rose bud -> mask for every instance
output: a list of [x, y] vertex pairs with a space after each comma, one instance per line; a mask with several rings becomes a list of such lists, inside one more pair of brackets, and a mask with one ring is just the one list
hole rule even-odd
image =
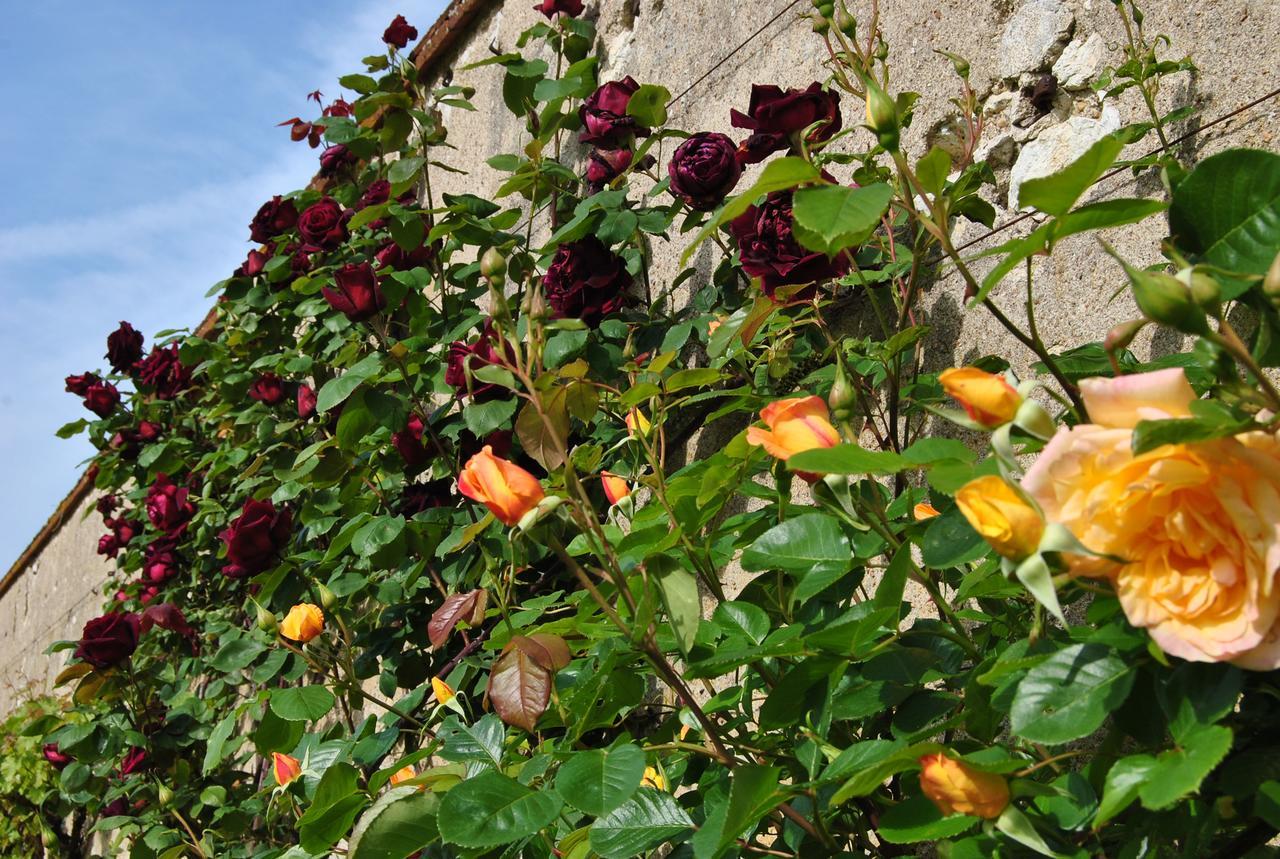
[[655, 768], [650, 766], [646, 766], [643, 773], [641, 784], [664, 792], [668, 788], [668, 783], [664, 775]]
[[331, 198], [326, 197], [307, 208], [299, 217], [297, 223], [298, 231], [305, 243], [304, 250], [333, 250], [343, 243], [348, 235], [346, 220], [342, 206]]
[[632, 136], [647, 136], [650, 130], [638, 124], [635, 118], [626, 113], [631, 96], [639, 89], [639, 84], [629, 75], [621, 81], [609, 82], [601, 86], [584, 101], [578, 112], [584, 129], [579, 136], [580, 142], [589, 143], [602, 148], [617, 148]]
[[319, 176], [329, 176], [335, 174], [345, 167], [355, 164], [358, 160], [357, 156], [342, 144], [336, 144], [326, 148], [319, 157], [320, 165]]
[[[417, 773], [412, 765], [407, 765], [391, 775], [389, 779], [389, 783], [393, 788], [416, 777]], [[424, 785], [419, 789], [425, 789]]]
[[266, 244], [274, 237], [294, 227], [298, 220], [298, 213], [294, 202], [277, 195], [261, 206], [250, 224], [251, 240], [259, 244]]
[[388, 268], [399, 270], [408, 270], [429, 265], [435, 256], [436, 246], [423, 244], [407, 254], [393, 241], [388, 241], [374, 254], [379, 269]]
[[84, 406], [101, 418], [109, 417], [115, 410], [121, 401], [121, 397], [117, 388], [109, 382], [98, 382], [89, 386], [84, 396]]
[[145, 548], [142, 570], [144, 579], [154, 584], [162, 584], [174, 578], [178, 573], [179, 560], [175, 551], [177, 542], [167, 537], [154, 541]]
[[136, 522], [120, 518], [109, 524], [113, 531], [118, 543], [122, 546], [127, 546], [141, 529], [141, 525]]
[[332, 308], [343, 313], [353, 322], [364, 321], [374, 316], [387, 305], [373, 268], [367, 263], [348, 264], [337, 270], [334, 275], [334, 287], [323, 287], [321, 293]]
[[[843, 254], [832, 260], [823, 253], [810, 251], [799, 244], [793, 234], [792, 193], [787, 191], [771, 193], [760, 207], [753, 206], [730, 223], [730, 230], [738, 243], [742, 267], [749, 276], [760, 279], [763, 292], [772, 299], [778, 288], [787, 285], [800, 285], [839, 278], [848, 271], [848, 260]], [[796, 300], [805, 300], [816, 294], [816, 288], [795, 293]]]
[[386, 202], [390, 199], [391, 183], [385, 179], [380, 179], [373, 182], [366, 188], [355, 208], [362, 209]]
[[61, 752], [56, 743], [48, 743], [44, 745], [42, 750], [44, 758], [57, 770], [62, 770], [74, 760], [71, 756]]
[[1045, 523], [1041, 513], [1008, 482], [997, 475], [987, 475], [975, 479], [966, 484], [956, 493], [955, 500], [962, 513], [974, 529], [1002, 556], [1020, 562], [1037, 551], [1045, 530]]
[[120, 373], [126, 373], [130, 371], [134, 364], [142, 358], [143, 335], [137, 331], [126, 321], [121, 321], [117, 330], [108, 335], [107, 342], [107, 352], [105, 356], [113, 369]]
[[136, 613], [110, 612], [86, 622], [74, 655], [98, 669], [104, 669], [121, 663], [129, 659], [137, 647], [140, 630], [140, 618]]
[[118, 776], [122, 778], [145, 769], [148, 763], [148, 756], [144, 748], [138, 747], [131, 747], [122, 760], [117, 772]]
[[506, 460], [494, 456], [491, 448], [487, 444], [480, 452], [467, 461], [459, 478], [459, 491], [466, 497], [484, 504], [506, 526], [515, 526], [524, 515], [535, 508], [545, 495], [544, 491], [536, 478], [524, 469]]
[[176, 485], [165, 473], [159, 473], [153, 484], [148, 490], [145, 503], [146, 512], [152, 524], [169, 536], [176, 536], [182, 534], [196, 511], [195, 504], [189, 500], [189, 489]]
[[349, 117], [353, 115], [353, 109], [351, 104], [339, 97], [322, 110], [322, 115], [326, 117]]
[[137, 379], [142, 385], [149, 387], [158, 399], [171, 400], [191, 386], [191, 369], [183, 365], [180, 360], [178, 343], [162, 348], [154, 345], [151, 353], [136, 366]]
[[637, 437], [647, 437], [651, 429], [652, 425], [650, 421], [644, 413], [637, 408], [632, 408], [628, 412], [624, 419], [624, 423], [630, 435]]
[[299, 419], [304, 420], [308, 420], [315, 415], [317, 406], [317, 396], [315, 391], [308, 385], [304, 383], [299, 385], [296, 396], [297, 412]]
[[117, 557], [120, 546], [118, 541], [114, 534], [106, 534], [99, 538], [96, 553], [113, 559]]
[[277, 752], [272, 752], [273, 766], [273, 775], [278, 785], [285, 786], [301, 775], [301, 764], [296, 758]]
[[606, 471], [601, 473], [601, 480], [605, 494], [611, 505], [616, 505], [631, 494], [631, 490], [625, 479]]
[[459, 399], [470, 394], [475, 401], [484, 401], [505, 395], [508, 389], [498, 384], [478, 382], [473, 376], [474, 372], [484, 367], [502, 364], [502, 358], [495, 346], [495, 340], [499, 337], [491, 319], [484, 327], [476, 340], [469, 344], [464, 341], [454, 341], [448, 349], [445, 382], [456, 389]]
[[456, 692], [444, 680], [439, 677], [431, 677], [432, 690], [438, 704], [442, 706], [447, 706], [456, 696]]
[[575, 17], [581, 15], [584, 10], [583, 0], [543, 0], [532, 8], [550, 19], [559, 14]]
[[292, 516], [288, 509], [277, 510], [271, 500], [249, 500], [245, 502], [241, 515], [234, 520], [218, 536], [225, 543], [228, 564], [223, 567], [222, 573], [229, 578], [241, 578], [262, 572], [273, 566], [279, 554], [287, 544], [292, 533]]
[[925, 521], [940, 515], [939, 511], [930, 504], [926, 502], [921, 502], [914, 505], [913, 512], [913, 517], [916, 522]]
[[96, 510], [106, 519], [119, 505], [119, 498], [113, 494], [105, 494], [100, 496], [96, 503]]
[[580, 240], [560, 245], [543, 279], [543, 290], [548, 302], [559, 318], [579, 318], [590, 327], [597, 327], [604, 317], [621, 309], [626, 301], [625, 291], [631, 283], [631, 276], [627, 270], [625, 260], [615, 254], [596, 237], [588, 236]]
[[949, 368], [939, 375], [939, 380], [945, 392], [959, 403], [971, 419], [985, 428], [993, 429], [1013, 420], [1024, 399], [1002, 376], [986, 372], [976, 367]]
[[272, 407], [283, 401], [285, 394], [283, 381], [276, 373], [267, 372], [260, 376], [250, 387], [247, 395], [252, 399]]
[[320, 634], [324, 628], [324, 616], [320, 607], [309, 603], [304, 603], [293, 606], [279, 626], [280, 633], [283, 637], [302, 643], [309, 642]]
[[248, 252], [245, 262], [236, 270], [235, 275], [241, 277], [254, 277], [261, 273], [265, 267], [266, 262], [271, 258], [273, 252], [270, 246], [266, 245], [263, 249], [255, 249]]
[[921, 767], [920, 784], [923, 792], [938, 808], [943, 815], [964, 814], [987, 819], [998, 818], [1010, 802], [1010, 793], [1006, 780], [1000, 775], [976, 770], [965, 763], [941, 753], [922, 756], [919, 760]]
[[65, 378], [65, 390], [77, 396], [83, 397], [87, 394], [90, 387], [100, 382], [100, 377], [93, 373], [86, 372], [79, 375], [70, 375]]
[[732, 140], [722, 133], [703, 132], [691, 136], [677, 148], [668, 166], [671, 193], [697, 211], [710, 211], [720, 204], [736, 186], [741, 176], [742, 168], [736, 157], [736, 147]]
[[[748, 427], [746, 439], [749, 444], [760, 446], [777, 459], [787, 461], [793, 454], [808, 450], [833, 447], [840, 442], [839, 434], [831, 423], [826, 402], [817, 395], [779, 400], [769, 404], [761, 411], [760, 416], [768, 428]], [[811, 484], [823, 475], [805, 472], [796, 473]]]
[[842, 126], [838, 94], [823, 89], [820, 83], [814, 82], [806, 90], [790, 89], [785, 90], [773, 85], [753, 85], [747, 115], [731, 110], [731, 122], [734, 127], [754, 132], [739, 148], [738, 155], [742, 163], [751, 164], [764, 160], [769, 154], [791, 148], [803, 130], [819, 122], [823, 123], [808, 134], [807, 142], [811, 144], [829, 140]]
[[416, 40], [418, 36], [418, 30], [409, 24], [403, 15], [397, 15], [386, 29], [382, 37], [384, 42], [399, 49], [404, 49], [411, 40]]
[[584, 179], [591, 188], [598, 191], [624, 173], [631, 165], [633, 154], [629, 149], [595, 149], [590, 153]]
[[149, 421], [144, 420], [139, 423], [136, 432], [136, 436], [139, 441], [143, 443], [150, 443], [155, 441], [161, 436], [162, 428], [159, 424]]
[[423, 470], [430, 462], [432, 457], [436, 451], [423, 443], [424, 423], [419, 415], [411, 414], [404, 429], [392, 435], [392, 442], [404, 461], [406, 474], [415, 474]]

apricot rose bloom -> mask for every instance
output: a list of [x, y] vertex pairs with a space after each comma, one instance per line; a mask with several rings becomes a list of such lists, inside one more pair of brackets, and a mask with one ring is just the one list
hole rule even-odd
[[1010, 792], [1006, 781], [1002, 776], [977, 770], [960, 761], [941, 753], [922, 756], [919, 760], [922, 768], [920, 782], [923, 792], [939, 809], [944, 815], [965, 814], [987, 819], [998, 818], [1010, 802]]
[[610, 472], [604, 471], [601, 475], [601, 481], [605, 494], [611, 505], [616, 505], [631, 494], [631, 490], [626, 480]]
[[1023, 487], [1038, 502], [1049, 520], [1063, 524], [1092, 552], [1126, 560], [1067, 554], [1072, 573], [1110, 578], [1130, 624], [1145, 628], [1164, 652], [1192, 661], [1229, 661], [1248, 669], [1269, 670], [1280, 667], [1280, 585], [1280, 438], [1256, 431], [1216, 440], [1166, 445], [1136, 456], [1131, 452], [1132, 432], [1139, 421], [1186, 417], [1196, 397], [1180, 367], [1113, 379], [1087, 379], [1080, 382], [1084, 402], [1093, 422], [1058, 431], [1023, 480]]
[[957, 505], [972, 527], [1002, 556], [1020, 562], [1037, 551], [1045, 530], [1045, 521], [1041, 514], [1004, 479], [995, 475], [987, 475], [975, 479], [964, 485], [955, 495]]
[[[761, 411], [760, 416], [768, 428], [748, 427], [746, 439], [749, 444], [761, 446], [772, 456], [785, 461], [796, 453], [812, 449], [833, 447], [840, 442], [839, 434], [830, 421], [830, 414], [826, 402], [818, 396], [808, 396], [774, 401]], [[816, 480], [818, 475], [799, 473], [807, 480]]]
[[273, 773], [278, 785], [282, 786], [286, 785], [301, 774], [301, 764], [296, 758], [277, 752], [273, 752]]
[[485, 445], [481, 451], [473, 456], [465, 465], [459, 478], [459, 490], [464, 496], [484, 504], [505, 525], [514, 526], [545, 497], [545, 493], [537, 479], [524, 469], [493, 454], [491, 446]]
[[321, 608], [312, 604], [303, 603], [293, 606], [280, 624], [279, 629], [281, 635], [288, 639], [302, 643], [309, 642], [320, 634], [324, 628], [324, 617]]
[[986, 372], [976, 367], [950, 368], [938, 376], [945, 392], [962, 406], [970, 419], [986, 428], [999, 427], [1013, 420], [1023, 400], [1022, 396], [1001, 376]]

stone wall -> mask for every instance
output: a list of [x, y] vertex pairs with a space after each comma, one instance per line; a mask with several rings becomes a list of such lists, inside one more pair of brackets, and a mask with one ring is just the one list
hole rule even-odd
[[[1088, 85], [1104, 66], [1118, 63], [1125, 33], [1109, 0], [880, 0], [881, 19], [896, 76], [893, 89], [922, 92], [915, 122], [903, 142], [913, 158], [924, 154], [928, 144], [946, 141], [948, 109], [956, 81], [942, 49], [970, 59], [975, 89], [989, 96], [984, 151], [997, 169], [998, 187], [989, 199], [1000, 208], [999, 224], [1013, 218], [1008, 197], [1024, 179], [1057, 169], [1109, 129], [1145, 118], [1145, 108], [1132, 90], [1113, 104], [1100, 104]], [[671, 124], [685, 129], [729, 131], [729, 108], [745, 109], [752, 82], [799, 86], [824, 77], [825, 48], [801, 15], [810, 3], [785, 0], [588, 0], [589, 14], [598, 15], [603, 81], [629, 74], [642, 82], [660, 83], [681, 96], [671, 109]], [[1159, 99], [1163, 110], [1191, 103], [1203, 124], [1280, 86], [1280, 71], [1272, 57], [1280, 39], [1280, 4], [1273, 0], [1145, 0], [1147, 32], [1168, 34], [1170, 57], [1192, 56], [1199, 70], [1168, 79]], [[0, 600], [0, 712], [13, 701], [13, 690], [30, 683], [47, 688], [63, 659], [40, 655], [50, 640], [74, 637], [100, 604], [105, 565], [94, 553], [100, 523], [75, 513], [53, 536]], [[513, 50], [519, 33], [540, 19], [531, 0], [492, 3], [435, 68], [457, 83], [476, 87], [476, 113], [446, 107], [452, 149], [440, 156], [469, 174], [433, 176], [437, 190], [490, 193], [501, 178], [483, 162], [494, 154], [520, 151], [525, 142], [522, 128], [501, 105], [501, 71], [493, 66], [454, 72], [497, 51]], [[1111, 299], [1124, 277], [1091, 237], [1077, 236], [1064, 241], [1051, 258], [1036, 262], [1036, 310], [1041, 334], [1053, 351], [1101, 338], [1112, 324], [1136, 315], [1127, 297]], [[1020, 374], [1027, 374], [1032, 359], [982, 311], [964, 311], [960, 282], [944, 276], [929, 288], [924, 310], [933, 329], [925, 369], [935, 370], [988, 353], [1006, 355]], [[1232, 146], [1274, 147], [1280, 101], [1273, 100], [1188, 139], [1178, 152], [1195, 159]], [[1156, 263], [1162, 226], [1158, 221], [1110, 232], [1108, 238], [1130, 261]], [[1052, 70], [1063, 84], [1046, 115], [1036, 120], [1019, 91]], [[1094, 189], [1093, 198], [1159, 194], [1158, 179], [1124, 174]], [[654, 289], [675, 276], [682, 239], [654, 243]], [[1015, 322], [1024, 323], [1022, 287], [1013, 277], [993, 295]], [[1138, 341], [1138, 352], [1165, 352], [1181, 347], [1178, 338], [1163, 334]], [[845, 101], [845, 126], [859, 122], [859, 106]], [[704, 281], [712, 259], [706, 250], [695, 258]], [[980, 236], [986, 229], [970, 225], [961, 230], [960, 241]], [[1035, 226], [1030, 219], [999, 237], [1001, 241]], [[715, 445], [714, 430], [693, 444]], [[1173, 130], [1179, 136], [1193, 127], [1184, 121]], [[870, 0], [857, 0], [864, 21]], [[570, 156], [586, 156], [576, 144], [567, 149]]]

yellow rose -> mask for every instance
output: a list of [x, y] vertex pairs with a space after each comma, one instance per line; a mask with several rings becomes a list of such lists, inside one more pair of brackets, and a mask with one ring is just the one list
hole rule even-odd
[[494, 455], [490, 446], [486, 444], [481, 451], [470, 458], [464, 467], [458, 481], [459, 491], [468, 498], [485, 504], [495, 517], [508, 526], [516, 525], [526, 513], [535, 508], [545, 495], [544, 491], [536, 478], [521, 467]]
[[416, 777], [417, 773], [412, 765], [407, 765], [390, 776], [389, 781], [390, 785], [394, 787], [402, 783], [410, 780]]
[[651, 430], [652, 425], [650, 421], [640, 409], [632, 408], [623, 420], [630, 434], [634, 436], [643, 436], [647, 437]]
[[456, 692], [446, 683], [440, 677], [432, 677], [431, 682], [433, 693], [438, 703], [442, 706], [448, 705], [456, 696]]
[[658, 770], [653, 767], [646, 767], [643, 775], [642, 782], [642, 786], [649, 786], [659, 790], [665, 791], [667, 788], [667, 780]]
[[[749, 444], [761, 446], [772, 456], [785, 461], [793, 454], [812, 449], [833, 447], [840, 442], [839, 434], [831, 423], [827, 404], [819, 396], [809, 396], [775, 401], [764, 408], [759, 415], [768, 428], [748, 427], [746, 439]], [[797, 472], [803, 478], [812, 481], [818, 479], [821, 475]]]
[[913, 512], [913, 517], [915, 521], [924, 521], [936, 517], [940, 515], [939, 511], [930, 504], [926, 502], [921, 502], [914, 505]]
[[1031, 505], [1003, 478], [993, 475], [987, 475], [975, 479], [964, 485], [955, 495], [957, 505], [972, 527], [1001, 555], [1015, 561], [1023, 560], [1037, 551], [1045, 529], [1044, 520], [1039, 512]]
[[324, 616], [320, 607], [312, 604], [305, 603], [293, 606], [279, 626], [280, 634], [286, 638], [302, 643], [309, 642], [320, 634], [324, 628]]
[[919, 760], [922, 768], [920, 782], [923, 792], [939, 809], [944, 815], [965, 814], [987, 819], [997, 819], [1009, 804], [1010, 794], [1006, 780], [1000, 775], [975, 770], [963, 762], [940, 753], [922, 756]]
[[1139, 421], [1186, 416], [1195, 396], [1180, 368], [1118, 378], [1084, 380], [1080, 387], [1092, 423], [1058, 431], [1024, 479], [1023, 486], [1051, 520], [1067, 527], [1090, 551], [1127, 561], [1068, 554], [1072, 573], [1110, 578], [1130, 624], [1145, 628], [1165, 652], [1192, 661], [1229, 661], [1249, 669], [1268, 670], [1280, 667], [1280, 587], [1280, 439], [1260, 431], [1204, 442], [1167, 445], [1135, 457], [1131, 451], [1132, 429]]
[[1016, 390], [1002, 377], [974, 367], [948, 369], [939, 375], [939, 380], [947, 394], [959, 402], [971, 419], [986, 428], [995, 428], [1013, 420], [1023, 400]]

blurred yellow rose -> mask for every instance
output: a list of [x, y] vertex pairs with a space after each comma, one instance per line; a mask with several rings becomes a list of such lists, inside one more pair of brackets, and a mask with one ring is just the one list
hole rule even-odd
[[999, 476], [987, 475], [975, 479], [964, 485], [956, 494], [955, 499], [958, 507], [974, 529], [1002, 556], [1017, 561], [1023, 560], [1037, 551], [1045, 530], [1045, 524], [1041, 514], [1022, 497], [1009, 483]]
[[1245, 668], [1268, 670], [1280, 667], [1280, 593], [1276, 584], [1280, 562], [1280, 440], [1261, 431], [1205, 442], [1166, 445], [1138, 456], [1131, 453], [1132, 430], [1139, 421], [1185, 417], [1196, 396], [1179, 368], [1112, 379], [1084, 379], [1080, 388], [1092, 423], [1058, 431], [1024, 479], [1023, 488], [1038, 502], [1048, 519], [1066, 526], [1090, 551], [1128, 561], [1078, 555], [1066, 556], [1074, 574], [1111, 578], [1129, 622], [1145, 629], [1166, 653], [1193, 661], [1231, 661]]
[[[779, 400], [771, 403], [759, 413], [768, 430], [752, 426], [747, 429], [746, 439], [749, 444], [763, 447], [771, 456], [784, 461], [794, 454], [808, 450], [833, 447], [840, 442], [839, 434], [831, 423], [827, 403], [817, 395]], [[799, 476], [812, 482], [822, 476], [798, 471]]]
[[919, 759], [922, 768], [920, 782], [923, 792], [939, 809], [944, 815], [965, 814], [987, 819], [997, 818], [1009, 804], [1010, 794], [1006, 780], [1000, 775], [976, 770], [959, 760], [938, 753], [924, 756]]
[[1013, 420], [1024, 398], [1001, 376], [987, 372], [975, 367], [950, 368], [938, 376], [945, 392], [959, 403], [971, 419], [984, 427], [995, 428]]

